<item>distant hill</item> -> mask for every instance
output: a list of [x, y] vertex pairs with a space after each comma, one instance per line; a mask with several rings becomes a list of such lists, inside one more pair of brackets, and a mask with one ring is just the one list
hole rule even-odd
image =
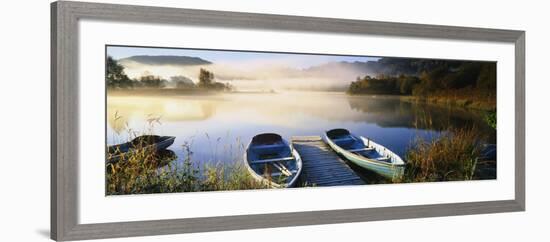
[[343, 80], [348, 81], [352, 80], [358, 76], [370, 75], [374, 74], [373, 70], [367, 65], [371, 62], [348, 62], [343, 61], [339, 62], [331, 62], [315, 66], [310, 67], [303, 70], [303, 72], [309, 75], [319, 76], [338, 77], [343, 78]]
[[196, 65], [205, 65], [212, 64], [212, 62], [197, 57], [181, 56], [161, 55], [157, 56], [141, 55], [136, 55], [138, 56], [133, 56], [125, 58], [118, 60], [119, 63], [124, 64], [131, 62], [142, 64], [151, 65], [185, 65], [189, 66]]
[[338, 62], [331, 62], [311, 67], [303, 70], [304, 72], [309, 74], [330, 76], [340, 73], [349, 75], [362, 76], [368, 75], [375, 76], [380, 75], [397, 76], [402, 74], [405, 75], [419, 76], [424, 71], [428, 71], [444, 65], [448, 68], [457, 68], [463, 63], [462, 61], [442, 60], [419, 59], [411, 58], [393, 58], [383, 57], [376, 61], [370, 61], [362, 62], [358, 61], [354, 62], [348, 62], [344, 61]]

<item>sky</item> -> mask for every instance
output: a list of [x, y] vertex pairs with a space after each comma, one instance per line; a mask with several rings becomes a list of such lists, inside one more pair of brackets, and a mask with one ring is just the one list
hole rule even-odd
[[306, 68], [330, 62], [346, 61], [351, 62], [359, 61], [361, 62], [378, 60], [379, 58], [375, 57], [361, 56], [347, 56], [311, 54], [298, 54], [278, 53], [256, 52], [235, 51], [215, 50], [210, 50], [163, 48], [133, 47], [113, 46], [108, 46], [107, 50], [107, 54], [117, 60], [128, 57], [138, 55], [148, 55], [152, 56], [167, 55], [181, 56], [198, 57], [214, 63], [218, 63], [255, 62], [253, 61], [271, 62], [288, 65], [297, 68]]

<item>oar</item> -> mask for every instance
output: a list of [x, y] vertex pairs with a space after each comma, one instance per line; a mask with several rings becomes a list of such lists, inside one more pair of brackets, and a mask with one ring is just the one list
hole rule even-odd
[[292, 174], [285, 166], [278, 162], [277, 163], [273, 163], [273, 166], [280, 170], [283, 174], [287, 176], [291, 176]]

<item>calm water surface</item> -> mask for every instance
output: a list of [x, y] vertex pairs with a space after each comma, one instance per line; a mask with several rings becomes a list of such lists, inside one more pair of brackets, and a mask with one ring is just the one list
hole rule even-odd
[[[108, 96], [107, 107], [107, 141], [108, 145], [127, 141], [129, 133], [128, 129], [138, 132], [152, 132], [156, 134], [175, 136], [177, 140], [169, 149], [176, 153], [181, 163], [184, 152], [181, 145], [190, 144], [194, 161], [202, 164], [240, 162], [246, 145], [254, 135], [267, 132], [279, 133], [288, 141], [292, 136], [309, 135], [321, 135], [326, 130], [334, 128], [345, 128], [358, 135], [368, 137], [385, 146], [402, 156], [410, 146], [411, 142], [420, 137], [430, 139], [438, 136], [441, 129], [451, 126], [460, 127], [467, 125], [476, 125], [487, 138], [486, 142], [495, 143], [495, 132], [484, 122], [482, 113], [455, 108], [451, 109], [427, 104], [415, 104], [401, 100], [397, 97], [367, 96], [349, 96], [343, 93], [301, 92], [289, 92], [287, 93], [246, 93], [208, 94], [176, 96]], [[154, 122], [157, 117], [161, 123]], [[154, 124], [151, 130], [150, 121]]]

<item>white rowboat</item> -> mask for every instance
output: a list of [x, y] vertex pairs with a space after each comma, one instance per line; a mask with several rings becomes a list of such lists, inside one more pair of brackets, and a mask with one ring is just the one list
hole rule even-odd
[[337, 153], [344, 157], [351, 162], [361, 167], [369, 170], [390, 179], [397, 179], [402, 177], [405, 169], [405, 162], [395, 153], [383, 146], [373, 141], [363, 137], [358, 137], [352, 134], [347, 129], [335, 129], [325, 132], [325, 139], [329, 146]]

